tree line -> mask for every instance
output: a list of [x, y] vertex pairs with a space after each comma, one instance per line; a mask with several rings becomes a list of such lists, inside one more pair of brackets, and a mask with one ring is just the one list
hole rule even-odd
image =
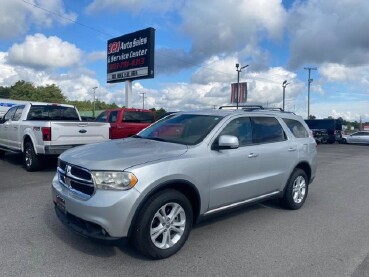
[[[83, 111], [92, 111], [94, 106], [94, 102], [89, 100], [79, 101], [73, 100], [68, 100], [66, 96], [62, 92], [58, 86], [54, 84], [42, 86], [36, 86], [32, 83], [21, 80], [16, 82], [15, 84], [9, 87], [0, 86], [0, 98], [4, 98], [8, 99], [28, 101], [42, 102], [55, 103], [68, 104], [76, 106], [78, 110]], [[115, 108], [121, 108], [115, 103], [109, 104], [97, 99], [95, 101], [95, 110], [103, 110]], [[166, 112], [165, 110], [161, 108], [157, 110], [153, 108], [149, 110], [151, 110], [155, 113], [157, 118]]]

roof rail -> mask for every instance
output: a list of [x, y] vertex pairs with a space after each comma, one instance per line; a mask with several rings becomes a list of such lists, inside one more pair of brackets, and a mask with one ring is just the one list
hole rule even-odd
[[259, 109], [263, 109], [265, 108], [261, 105], [237, 105], [239, 106], [233, 105], [227, 105], [223, 106], [220, 106], [219, 109], [229, 108], [233, 108], [245, 110], [252, 110]]

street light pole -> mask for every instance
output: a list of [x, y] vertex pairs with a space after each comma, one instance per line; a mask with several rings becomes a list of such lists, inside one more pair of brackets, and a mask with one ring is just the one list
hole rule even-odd
[[249, 66], [250, 65], [246, 65], [242, 67], [240, 67], [240, 66], [237, 62], [236, 66], [237, 76], [237, 87], [236, 102], [236, 106], [238, 110], [239, 98], [239, 77], [240, 73], [242, 70], [243, 69]]
[[308, 70], [308, 115], [307, 119], [310, 119], [310, 85], [313, 81], [314, 80], [310, 78], [311, 69], [312, 70], [317, 70], [317, 68], [315, 67], [307, 67], [303, 69]]
[[282, 84], [283, 90], [283, 112], [285, 109], [285, 89], [286, 87], [289, 83], [288, 84], [286, 79]]
[[147, 93], [143, 92], [141, 93], [139, 94], [141, 94], [143, 99], [142, 98], [143, 104], [143, 110], [144, 108], [144, 104], [145, 94]]
[[92, 88], [93, 90], [93, 118], [95, 118], [95, 94], [96, 90], [98, 87], [97, 86]]

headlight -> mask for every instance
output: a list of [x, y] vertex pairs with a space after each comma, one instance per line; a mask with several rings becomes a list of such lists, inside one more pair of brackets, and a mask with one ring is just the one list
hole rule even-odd
[[92, 174], [95, 185], [97, 189], [110, 190], [126, 190], [132, 188], [137, 182], [138, 181], [136, 177], [133, 173], [127, 172], [111, 171], [113, 172], [107, 171], [93, 171]]

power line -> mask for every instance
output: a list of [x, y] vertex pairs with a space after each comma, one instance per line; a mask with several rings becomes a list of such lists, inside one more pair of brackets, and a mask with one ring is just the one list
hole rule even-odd
[[[115, 36], [111, 34], [105, 32], [88, 25], [80, 22], [74, 19], [68, 17], [56, 12], [52, 11], [34, 3], [29, 2], [25, 0], [19, 0], [33, 7], [41, 10], [46, 13], [56, 16], [65, 20], [76, 24], [80, 26], [101, 34], [106, 36], [110, 38]], [[233, 74], [212, 68], [211, 64], [215, 62], [215, 61], [210, 64], [204, 65], [200, 65], [190, 62], [187, 60], [178, 58], [177, 56], [173, 56], [156, 51], [156, 54], [159, 55], [173, 59], [177, 60], [189, 66], [193, 66], [198, 68], [202, 68], [210, 70], [214, 72], [217, 72], [230, 77], [230, 78], [233, 77]], [[278, 81], [273, 80], [261, 77], [253, 77], [253, 79], [265, 80], [274, 83], [278, 84]], [[271, 75], [273, 76], [280, 77], [276, 75], [275, 75]]]

